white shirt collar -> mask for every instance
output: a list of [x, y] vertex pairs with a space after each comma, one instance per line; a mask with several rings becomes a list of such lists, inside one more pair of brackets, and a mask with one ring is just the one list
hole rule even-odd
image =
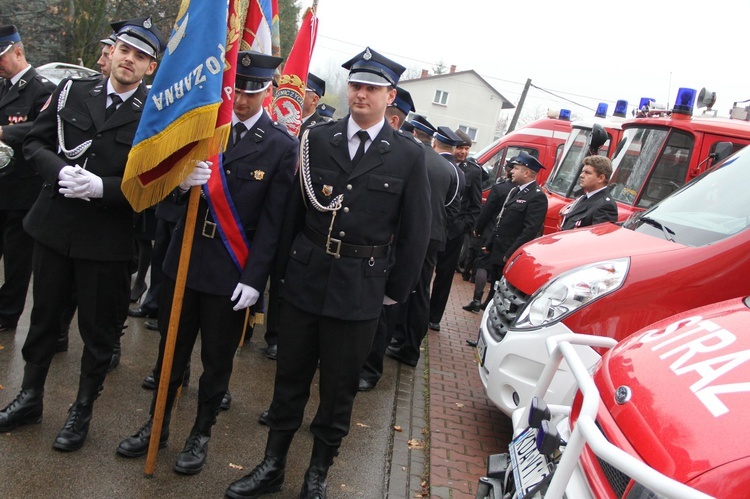
[[518, 187], [519, 191], [522, 191], [527, 188], [530, 184], [534, 182], [534, 180], [532, 180], [532, 181], [522, 185]]
[[107, 104], [108, 106], [111, 102], [110, 94], [115, 93], [121, 98], [123, 102], [127, 101], [138, 89], [137, 87], [129, 91], [123, 93], [119, 93], [115, 91], [109, 78], [107, 81]]
[[357, 124], [350, 115], [348, 119], [347, 130], [347, 138], [350, 142], [352, 139], [359, 130], [365, 130], [370, 137], [370, 141], [374, 141], [374, 139], [380, 132], [385, 124], [385, 118], [370, 128], [364, 129]]
[[19, 72], [14, 76], [10, 79], [11, 85], [15, 85], [31, 67], [31, 65], [27, 65], [27, 67]]
[[587, 198], [589, 198], [599, 192], [607, 188], [607, 186], [606, 185], [596, 190], [591, 192], [585, 193]]
[[[252, 129], [260, 118], [264, 111], [262, 107], [259, 112], [247, 119], [243, 121], [244, 124], [247, 129], [248, 130]], [[232, 126], [233, 126], [240, 121], [234, 112], [232, 114]]]

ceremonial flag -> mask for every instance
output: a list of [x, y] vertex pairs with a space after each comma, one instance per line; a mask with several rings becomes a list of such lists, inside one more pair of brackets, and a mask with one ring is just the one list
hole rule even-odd
[[[122, 184], [123, 193], [137, 212], [160, 201], [186, 177], [196, 162], [217, 153], [226, 143], [229, 131], [216, 129], [217, 114], [222, 101], [222, 82], [225, 67], [224, 60], [228, 36], [228, 12], [226, 3], [212, 0], [183, 0], [166, 50], [145, 104], [143, 113], [129, 156]], [[239, 37], [241, 21], [235, 18], [234, 36], [235, 42]]]
[[280, 36], [279, 13], [278, 0], [272, 0], [272, 21], [271, 25], [272, 43], [272, 55], [280, 58]]
[[266, 54], [272, 55], [273, 49], [273, 30], [272, 26], [274, 13], [273, 10], [272, 0], [250, 0], [240, 50], [252, 50]]
[[302, 107], [305, 94], [309, 67], [316, 39], [318, 20], [316, 16], [317, 1], [312, 7], [308, 9], [304, 16], [294, 44], [283, 70], [272, 108], [272, 117], [280, 123], [284, 124], [292, 135], [297, 136], [301, 125], [301, 119]]

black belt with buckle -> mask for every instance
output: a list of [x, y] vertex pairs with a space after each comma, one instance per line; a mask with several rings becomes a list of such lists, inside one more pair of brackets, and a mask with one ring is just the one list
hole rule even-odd
[[316, 245], [324, 248], [328, 254], [338, 257], [342, 256], [349, 257], [374, 258], [385, 257], [388, 252], [389, 244], [374, 246], [367, 246], [344, 243], [339, 239], [331, 238], [319, 233], [310, 227], [306, 225], [304, 229], [304, 233], [311, 242]]

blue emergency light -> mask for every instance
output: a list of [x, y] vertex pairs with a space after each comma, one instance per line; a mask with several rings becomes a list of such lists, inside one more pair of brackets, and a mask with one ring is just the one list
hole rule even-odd
[[639, 103], [638, 110], [644, 110], [644, 108], [649, 109], [655, 101], [656, 100], [652, 98], [642, 97]]
[[677, 96], [674, 107], [672, 111], [674, 113], [692, 116], [697, 92], [695, 89], [685, 88], [680, 87], [678, 90]]
[[618, 100], [616, 103], [615, 110], [613, 114], [613, 116], [618, 117], [625, 118], [626, 116], [628, 105], [628, 101], [624, 100]]
[[571, 117], [571, 111], [567, 109], [561, 109], [559, 115], [559, 119], [563, 120], [570, 121]]
[[608, 104], [601, 102], [603, 103], [599, 103], [596, 110], [595, 117], [601, 118], [605, 118], [607, 113], [608, 108]]

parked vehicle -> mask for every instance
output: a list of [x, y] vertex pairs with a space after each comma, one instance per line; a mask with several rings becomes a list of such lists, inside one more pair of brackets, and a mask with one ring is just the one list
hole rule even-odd
[[[648, 208], [724, 158], [750, 143], [750, 124], [746, 120], [717, 118], [711, 109], [716, 95], [705, 89], [699, 94], [698, 105], [709, 108], [700, 116], [693, 116], [693, 108], [697, 94], [694, 89], [681, 88], [674, 107], [670, 112], [647, 97], [640, 100], [637, 116], [621, 123], [620, 139], [612, 157], [613, 171], [609, 191], [617, 203], [620, 220], [625, 220], [634, 212]], [[546, 183], [544, 189], [548, 196], [549, 208], [544, 230], [545, 235], [559, 230], [560, 211], [579, 195], [578, 179], [582, 166], [582, 158], [590, 152], [586, 146], [590, 139], [585, 133], [590, 127], [579, 130], [575, 122], [563, 158]]]
[[53, 62], [36, 67], [37, 72], [51, 81], [56, 85], [60, 83], [64, 79], [70, 77], [78, 78], [99, 75], [102, 73], [92, 69], [77, 65], [58, 62]]
[[[514, 438], [509, 447], [509, 454], [490, 456], [487, 477], [481, 479], [477, 497], [508, 497], [516, 491], [519, 497], [574, 498], [725, 498], [746, 497], [750, 486], [750, 447], [744, 444], [750, 437], [750, 429], [745, 420], [750, 401], [750, 299], [746, 296], [691, 310], [655, 323], [630, 336], [606, 352], [592, 376], [573, 345], [592, 347], [611, 347], [614, 339], [572, 334], [550, 338], [547, 343], [550, 359], [536, 386], [530, 405], [513, 412]], [[545, 401], [545, 394], [561, 358], [570, 368], [579, 387], [573, 405], [553, 405]]]
[[[488, 396], [503, 412], [510, 414], [520, 405], [528, 405], [534, 385], [547, 361], [544, 343], [551, 336], [573, 332], [588, 334], [621, 340], [629, 333], [664, 317], [707, 304], [750, 294], [750, 198], [747, 187], [750, 183], [750, 147], [746, 147], [657, 204], [632, 216], [622, 225], [608, 223], [543, 236], [519, 248], [506, 265], [502, 279], [495, 284], [497, 290], [481, 321], [477, 347], [479, 374]], [[561, 374], [555, 377], [548, 399], [551, 403], [565, 403], [573, 395], [573, 379], [564, 363]], [[593, 348], [579, 347], [579, 355], [587, 367], [593, 366], [601, 354]]]

